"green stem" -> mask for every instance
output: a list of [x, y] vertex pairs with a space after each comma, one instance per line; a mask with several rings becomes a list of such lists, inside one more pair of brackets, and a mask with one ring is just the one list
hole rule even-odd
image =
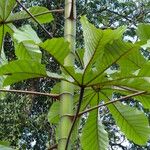
[[[65, 114], [69, 114], [72, 115], [73, 113], [73, 101], [74, 87], [72, 84], [65, 81], [62, 81], [61, 84], [61, 97], [60, 116], [59, 131], [58, 150], [65, 150], [66, 145], [69, 133], [72, 125], [72, 121], [70, 117]], [[74, 66], [74, 56], [73, 54], [75, 50], [75, 43], [76, 25], [76, 15], [75, 0], [65, 0], [65, 23], [64, 36], [67, 41], [69, 41], [70, 45], [70, 53], [65, 60], [64, 65], [67, 66]], [[69, 142], [68, 149], [70, 149], [70, 144]]]

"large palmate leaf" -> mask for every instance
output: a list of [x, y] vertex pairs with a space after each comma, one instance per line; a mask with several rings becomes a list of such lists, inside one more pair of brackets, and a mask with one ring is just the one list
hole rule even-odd
[[109, 143], [108, 140], [108, 135], [99, 119], [100, 118], [98, 114], [98, 110], [94, 111], [90, 113], [87, 121], [84, 127], [83, 128], [81, 139], [81, 145], [83, 149], [84, 150], [107, 150], [108, 148]]
[[[103, 55], [104, 51], [104, 48], [107, 43], [111, 43], [115, 40], [120, 38], [125, 30], [126, 29], [125, 27], [121, 27], [115, 30], [108, 29], [106, 30], [101, 30], [96, 28], [91, 24], [87, 21], [86, 17], [85, 16], [81, 18], [81, 20], [83, 31], [85, 46], [84, 61], [84, 65], [86, 69], [87, 70], [94, 66], [97, 64], [98, 66], [103, 63], [101, 63], [101, 59]], [[100, 61], [95, 61], [98, 59]]]
[[[114, 41], [112, 42], [114, 43], [110, 43], [105, 45], [103, 57], [102, 56], [101, 60], [96, 60], [101, 62], [101, 64], [97, 67], [95, 68], [97, 69], [92, 77], [92, 78], [87, 77], [86, 81], [84, 82], [87, 82], [88, 85], [90, 83], [91, 85], [96, 83], [99, 82], [100, 82], [101, 76], [104, 76], [105, 71], [115, 63], [119, 62], [121, 59], [127, 55], [132, 51], [136, 51], [139, 47], [138, 43], [136, 46], [136, 44], [126, 43], [120, 40], [116, 40]], [[87, 73], [88, 75], [88, 72]]]
[[31, 26], [27, 25], [23, 26], [20, 30], [16, 29], [14, 33], [14, 37], [17, 41], [18, 43], [15, 44], [16, 46], [15, 52], [16, 56], [20, 59], [27, 59], [34, 60], [40, 62], [42, 57], [42, 54], [40, 50], [38, 45], [37, 44], [41, 42], [41, 41], [34, 30], [33, 30]]
[[[135, 108], [132, 108], [126, 105], [124, 105], [119, 102], [117, 102], [117, 103], [109, 105], [108, 107], [113, 116], [115, 120], [117, 125], [119, 126], [121, 130], [126, 136], [129, 139], [135, 143], [141, 145], [145, 145], [148, 140], [149, 140], [150, 136], [150, 129], [149, 125], [148, 120], [144, 113], [140, 111]], [[108, 102], [107, 99], [106, 102]]]
[[[107, 70], [108, 69], [114, 64], [118, 63], [120, 65], [120, 69], [121, 69], [125, 72], [133, 71], [132, 72], [142, 67], [142, 66], [145, 62], [145, 60], [141, 55], [139, 51], [139, 49], [141, 45], [141, 43], [134, 44], [127, 42], [122, 41], [121, 38], [122, 35], [125, 30], [125, 27], [121, 27], [115, 30], [103, 30], [97, 29], [87, 21], [85, 17], [81, 19], [83, 30], [85, 43], [84, 64], [85, 66], [83, 76], [84, 84], [89, 85], [87, 84], [93, 85], [97, 83], [97, 82], [101, 82], [102, 77]], [[132, 66], [130, 68], [125, 66], [125, 62]]]
[[[52, 15], [47, 8], [38, 6], [34, 6], [34, 7], [29, 8], [29, 12], [41, 23], [48, 23], [52, 21], [53, 20], [53, 16]], [[12, 13], [7, 19], [8, 22], [10, 22], [18, 20], [27, 19], [31, 18], [27, 12], [23, 10], [21, 11], [16, 13]]]
[[42, 54], [38, 46], [32, 43], [28, 42], [23, 42], [16, 44], [15, 49], [16, 47], [15, 52], [15, 53], [18, 59], [27, 59], [36, 61], [41, 62]]
[[65, 38], [52, 38], [54, 39], [47, 40], [44, 42], [39, 44], [40, 47], [49, 52], [52, 57], [55, 58], [58, 63], [62, 66], [64, 65], [64, 61], [65, 59], [68, 55], [70, 51], [69, 47], [69, 43], [68, 42], [63, 39]]
[[117, 63], [118, 65], [119, 63], [120, 69], [124, 74], [128, 74], [130, 72], [134, 72], [134, 71], [142, 68], [146, 62], [146, 60], [141, 54], [140, 50], [137, 48], [138, 49], [131, 50], [128, 54], [124, 56], [120, 59], [119, 60]]
[[121, 72], [117, 73], [115, 73], [112, 75], [110, 77], [108, 81], [101, 82], [100, 85], [106, 86], [110, 85], [110, 86], [114, 85], [112, 86], [123, 86], [131, 88], [138, 90], [145, 91], [150, 91], [150, 74], [149, 67], [150, 69], [150, 64], [149, 62], [147, 63], [139, 70], [138, 70], [135, 72], [131, 74], [129, 72], [126, 76], [126, 74], [122, 74]]
[[40, 63], [32, 61], [20, 60], [16, 60], [18, 61], [13, 61], [7, 64], [2, 66], [1, 68], [0, 66], [0, 75], [8, 75], [4, 82], [4, 86], [9, 85], [16, 82], [27, 79], [32, 78], [43, 77], [47, 76], [45, 68], [45, 66], [40, 64]]
[[16, 29], [14, 33], [14, 38], [17, 39], [18, 42], [21, 43], [19, 42], [29, 41], [33, 42], [37, 44], [39, 44], [41, 41], [39, 37], [38, 37], [36, 32], [34, 31], [30, 25], [26, 25], [22, 27], [21, 26], [20, 30]]
[[28, 60], [17, 60], [9, 63], [0, 67], [0, 75], [7, 75], [6, 79], [5, 79], [3, 84], [4, 86], [8, 85], [24, 80], [32, 78], [47, 77], [55, 79], [68, 80], [66, 79], [62, 76], [58, 74], [47, 71], [46, 70], [45, 65], [43, 65], [36, 61]]
[[82, 71], [80, 69], [76, 69], [75, 71], [74, 67], [70, 66], [65, 66], [64, 62], [65, 58], [69, 55], [70, 51], [69, 44], [68, 42], [63, 39], [65, 38], [52, 38], [54, 39], [47, 40], [44, 42], [39, 44], [40, 47], [49, 52], [50, 55], [59, 63], [62, 68], [64, 68], [65, 72], [71, 76], [75, 81], [77, 81], [78, 84], [81, 83], [82, 75]]

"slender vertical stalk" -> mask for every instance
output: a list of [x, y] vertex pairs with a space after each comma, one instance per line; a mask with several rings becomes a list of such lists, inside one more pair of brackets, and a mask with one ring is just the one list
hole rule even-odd
[[[58, 150], [65, 150], [67, 139], [72, 123], [72, 120], [65, 114], [73, 114], [73, 99], [74, 89], [73, 85], [64, 81], [62, 81], [61, 84], [61, 95], [62, 93], [61, 99], [60, 116], [61, 116], [60, 120], [59, 129], [59, 137], [58, 146]], [[66, 40], [70, 42], [70, 49], [71, 49], [70, 53], [65, 60], [65, 66], [74, 66], [74, 57], [72, 53], [74, 53], [75, 49], [75, 43], [76, 25], [76, 5], [75, 7], [76, 0], [65, 0], [65, 23], [64, 36]], [[70, 145], [69, 144], [68, 149], [70, 149]]]

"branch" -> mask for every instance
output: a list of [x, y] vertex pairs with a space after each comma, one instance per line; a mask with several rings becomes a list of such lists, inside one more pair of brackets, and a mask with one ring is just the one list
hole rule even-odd
[[129, 87], [123, 86], [114, 85], [114, 87], [113, 85], [114, 89], [124, 90], [132, 92], [138, 92], [140, 91]]
[[72, 125], [69, 133], [68, 136], [66, 144], [65, 150], [67, 150], [68, 144], [69, 146], [69, 141], [74, 127], [76, 120], [77, 120], [80, 109], [83, 97], [84, 93], [84, 87], [81, 87], [80, 92], [79, 102], [78, 105], [76, 113], [73, 119]]
[[48, 32], [40, 23], [29, 11], [24, 7], [26, 6], [24, 6], [17, 0], [16, 1], [27, 13], [39, 26], [44, 30], [42, 31], [46, 31], [44, 32], [51, 38], [54, 36], [50, 35], [52, 34]]
[[[35, 17], [41, 16], [47, 14], [54, 12], [56, 12], [60, 13], [64, 11], [64, 9], [54, 9], [56, 10], [51, 10], [44, 12], [33, 15]], [[17, 19], [7, 21], [7, 19], [4, 23], [6, 24], [11, 23], [15, 21], [23, 20], [24, 18], [18, 19], [20, 18], [15, 18]], [[29, 16], [25, 18], [26, 19], [30, 19], [33, 17]], [[0, 23], [2, 22], [1, 20]]]
[[125, 100], [132, 97], [143, 94], [148, 93], [145, 91], [142, 91], [135, 93], [122, 97], [115, 100], [113, 100], [109, 102], [95, 106], [91, 108], [81, 112], [78, 114], [78, 117], [86, 113], [94, 110], [99, 108], [100, 107], [108, 105], [122, 100]]
[[58, 94], [52, 94], [39, 92], [31, 91], [17, 90], [10, 90], [4, 89], [0, 89], [1, 92], [5, 92], [16, 93], [25, 94], [29, 94], [40, 95], [47, 96], [57, 99], [61, 98], [60, 97], [60, 95]]

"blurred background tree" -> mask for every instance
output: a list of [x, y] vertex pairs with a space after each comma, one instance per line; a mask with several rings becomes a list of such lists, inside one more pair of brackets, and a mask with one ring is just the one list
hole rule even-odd
[[[5, 96], [1, 96], [0, 105], [0, 140], [5, 141], [5, 140], [10, 142], [12, 146], [21, 149], [40, 150], [44, 150], [55, 143], [54, 133], [55, 131], [55, 126], [54, 126], [48, 122], [47, 115], [50, 107], [54, 100], [48, 97], [44, 96], [27, 95], [10, 93], [5, 94]], [[80, 15], [86, 15], [92, 23], [98, 27], [103, 29], [108, 28], [116, 28], [119, 26], [126, 25], [128, 28], [125, 34], [124, 40], [131, 41], [138, 40], [135, 34], [136, 25], [140, 23], [150, 23], [150, 0], [143, 0], [139, 1], [133, 0], [89, 0], [77, 0], [77, 42], [76, 46], [82, 48], [83, 44], [83, 40], [81, 26], [79, 22]], [[125, 138], [116, 126], [112, 117], [106, 108], [102, 108], [104, 109], [99, 111], [102, 111], [106, 113], [102, 119], [107, 131], [109, 132], [110, 144], [110, 150], [146, 150], [150, 149], [150, 142], [144, 148], [134, 144], [126, 139]], [[36, 91], [45, 92], [50, 92], [52, 87], [59, 81], [39, 79], [35, 79], [19, 83], [11, 86], [12, 89], [16, 89]], [[54, 18], [53, 22], [49, 24], [45, 24], [44, 27], [55, 37], [59, 37], [63, 36], [64, 24], [63, 10], [62, 12], [53, 13]], [[22, 4], [27, 8], [31, 6], [35, 6], [37, 5], [47, 7], [49, 10], [62, 9], [64, 8], [64, 1], [60, 0], [21, 0]], [[14, 49], [13, 42], [8, 34], [5, 38], [5, 53], [8, 60], [12, 60], [15, 59]], [[59, 71], [59, 67], [53, 59], [43, 51], [42, 63], [46, 64], [48, 69], [54, 71]], [[15, 24], [18, 28], [19, 27], [24, 24], [30, 23], [37, 32], [40, 38], [44, 40], [49, 37], [43, 32], [39, 26], [26, 20], [22, 21], [16, 21]], [[142, 108], [141, 104], [135, 101], [136, 100], [132, 100], [129, 102], [131, 106], [138, 106], [139, 109], [143, 109], [147, 115], [150, 115], [149, 111]], [[150, 55], [148, 49], [141, 49], [141, 51], [145, 57], [145, 58], [149, 59]], [[13, 11], [18, 11], [21, 9], [18, 5]], [[77, 145], [81, 145], [78, 142]]]

